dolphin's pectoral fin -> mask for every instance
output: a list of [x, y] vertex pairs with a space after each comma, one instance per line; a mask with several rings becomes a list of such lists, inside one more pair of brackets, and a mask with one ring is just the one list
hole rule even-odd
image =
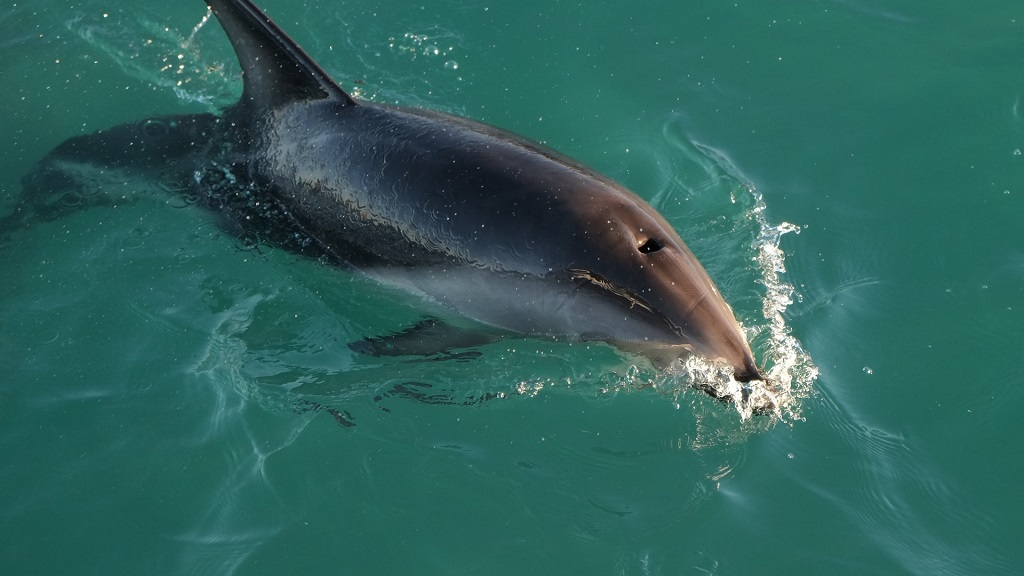
[[368, 338], [347, 344], [355, 352], [371, 356], [417, 356], [432, 360], [467, 360], [480, 356], [479, 352], [465, 349], [488, 344], [500, 339], [501, 335], [460, 327], [455, 327], [435, 318], [426, 318], [409, 328], [396, 334]]

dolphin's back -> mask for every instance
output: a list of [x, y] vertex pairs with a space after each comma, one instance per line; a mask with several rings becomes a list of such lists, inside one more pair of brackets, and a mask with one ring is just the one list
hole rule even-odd
[[329, 101], [304, 102], [281, 108], [259, 133], [262, 145], [253, 161], [266, 189], [279, 193], [305, 227], [322, 231], [328, 243], [341, 252], [352, 247], [374, 257], [376, 264], [415, 265], [448, 262], [542, 275], [547, 275], [553, 267], [563, 268], [582, 248], [583, 232], [575, 229], [588, 205], [643, 204], [633, 193], [578, 165], [566, 162], [541, 146], [492, 127], [444, 115], [376, 105], [339, 106]]
[[347, 95], [304, 51], [248, 0], [206, 0], [230, 36], [243, 70], [244, 88], [241, 100], [225, 114], [243, 127], [233, 138], [248, 144], [250, 172], [305, 229], [318, 232], [317, 239], [339, 259], [366, 265], [418, 265], [448, 262], [542, 275], [577, 261], [588, 250], [587, 227], [603, 213], [586, 214], [591, 207], [635, 209], [679, 239], [668, 223], [635, 194], [592, 170], [533, 141], [486, 124], [438, 112], [360, 102]]

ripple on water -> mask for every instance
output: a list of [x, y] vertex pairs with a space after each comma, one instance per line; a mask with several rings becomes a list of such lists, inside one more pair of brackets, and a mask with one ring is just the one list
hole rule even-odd
[[148, 85], [158, 86], [172, 92], [185, 102], [206, 105], [213, 112], [237, 99], [235, 81], [237, 77], [235, 56], [220, 41], [221, 30], [216, 26], [206, 26], [210, 19], [209, 11], [199, 20], [188, 36], [160, 22], [152, 20], [142, 11], [91, 12], [77, 15], [65, 23], [68, 29], [94, 48], [102, 52], [128, 75]]
[[809, 459], [815, 467], [795, 472], [794, 480], [804, 485], [850, 519], [866, 537], [877, 542], [878, 546], [913, 574], [933, 574], [999, 573], [1007, 568], [992, 544], [998, 534], [995, 522], [968, 504], [963, 495], [971, 493], [969, 488], [955, 485], [937, 461], [899, 431], [887, 430], [869, 422], [850, 404], [824, 391], [820, 396], [815, 419], [836, 436], [828, 455]]
[[[696, 357], [689, 358], [675, 368], [677, 374], [693, 385], [714, 389], [716, 395], [732, 398], [741, 419], [746, 421], [756, 414], [767, 415], [772, 420], [800, 420], [802, 401], [813, 393], [818, 370], [787, 322], [788, 310], [798, 296], [794, 287], [785, 280], [786, 255], [780, 246], [784, 235], [801, 233], [800, 226], [784, 222], [775, 225], [768, 220], [766, 200], [748, 181], [723, 152], [691, 140], [687, 137], [680, 117], [673, 115], [663, 121], [661, 150], [654, 150], [662, 173], [660, 189], [651, 200], [683, 233], [684, 237], [704, 263], [735, 311], [761, 364], [767, 373], [768, 381], [743, 385], [731, 378], [730, 371]], [[688, 174], [692, 180], [683, 181], [682, 174]], [[687, 190], [687, 197], [681, 197], [679, 190]]]

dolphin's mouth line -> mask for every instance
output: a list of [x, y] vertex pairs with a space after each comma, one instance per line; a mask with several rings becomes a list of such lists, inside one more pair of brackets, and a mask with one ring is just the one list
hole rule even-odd
[[663, 316], [661, 313], [655, 312], [648, 303], [628, 290], [617, 285], [611, 282], [600, 275], [592, 271], [581, 269], [570, 269], [573, 279], [581, 282], [582, 285], [593, 285], [606, 291], [629, 302], [630, 308], [639, 307], [653, 314]]
[[681, 338], [685, 337], [683, 330], [664, 313], [656, 309], [645, 300], [628, 289], [618, 285], [596, 272], [578, 268], [570, 268], [569, 270], [579, 289], [588, 286], [598, 289], [602, 293], [607, 294], [628, 302], [630, 309], [640, 308], [655, 318], [663, 322], [671, 333]]

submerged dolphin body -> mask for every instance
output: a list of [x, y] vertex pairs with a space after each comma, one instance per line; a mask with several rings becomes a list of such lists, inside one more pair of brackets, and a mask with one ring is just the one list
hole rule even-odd
[[634, 193], [581, 165], [528, 140], [471, 120], [427, 110], [387, 106], [353, 99], [249, 0], [206, 0], [233, 44], [244, 73], [242, 98], [219, 117], [210, 114], [159, 118], [71, 139], [52, 152], [48, 161], [98, 160], [111, 165], [142, 165], [179, 173], [206, 203], [242, 229], [253, 229], [290, 248], [345, 263], [484, 324], [517, 333], [606, 342], [665, 364], [691, 352], [730, 365], [738, 382], [763, 378], [739, 324], [707, 273], [666, 220]]

